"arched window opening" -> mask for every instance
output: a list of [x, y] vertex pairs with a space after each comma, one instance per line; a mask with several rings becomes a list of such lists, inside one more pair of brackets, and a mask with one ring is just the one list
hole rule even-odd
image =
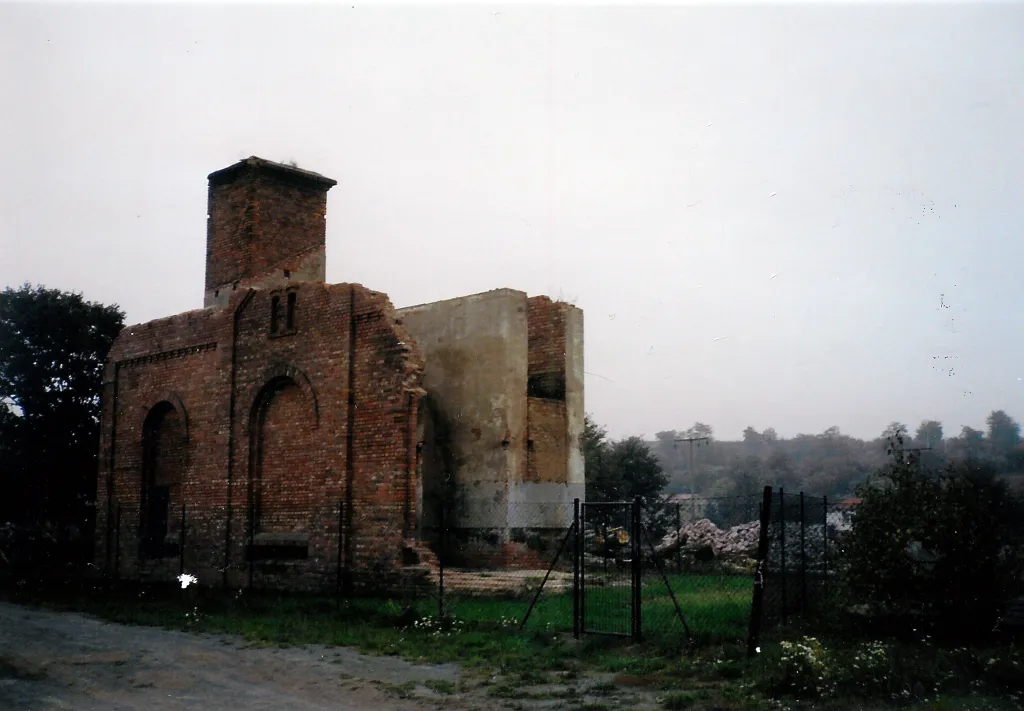
[[161, 558], [178, 554], [178, 542], [187, 446], [187, 438], [182, 418], [170, 402], [164, 401], [154, 406], [147, 415], [143, 429], [143, 462], [140, 521], [143, 555], [150, 558]]
[[253, 412], [250, 491], [252, 547], [249, 554], [256, 559], [305, 558], [308, 554], [308, 542], [311, 520], [315, 507], [315, 473], [309, 466], [309, 453], [315, 449], [313, 433], [316, 422], [315, 411], [308, 395], [290, 377], [280, 377], [268, 383], [258, 399]]

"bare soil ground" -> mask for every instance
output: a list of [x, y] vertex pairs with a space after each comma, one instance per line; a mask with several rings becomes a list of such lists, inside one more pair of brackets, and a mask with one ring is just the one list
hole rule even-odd
[[409, 683], [447, 682], [457, 684], [461, 672], [455, 665], [416, 665], [395, 658], [365, 656], [344, 648], [311, 647], [278, 649], [249, 647], [237, 639], [107, 623], [75, 614], [47, 612], [0, 602], [0, 709], [32, 710], [67, 709], [178, 711], [182, 709], [353, 710], [398, 711], [429, 708], [463, 708], [458, 699], [422, 697], [430, 688], [425, 686], [417, 699], [401, 699], [392, 688], [403, 684], [410, 694], [416, 691]]
[[0, 711], [47, 711], [58, 709], [109, 711], [139, 710], [166, 711], [221, 709], [294, 711], [405, 711], [415, 709], [449, 709], [463, 711], [504, 708], [525, 710], [560, 709], [660, 708], [654, 693], [606, 674], [585, 676], [531, 686], [500, 678], [466, 674], [456, 665], [416, 664], [394, 657], [364, 655], [347, 648], [315, 646], [277, 648], [251, 645], [236, 637], [186, 633], [149, 627], [120, 625], [72, 613], [47, 611], [0, 602]]

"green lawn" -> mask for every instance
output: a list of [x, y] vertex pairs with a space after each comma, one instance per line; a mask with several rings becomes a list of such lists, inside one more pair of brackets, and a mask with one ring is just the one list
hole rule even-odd
[[[746, 639], [753, 583], [747, 577], [722, 575], [671, 575], [666, 576], [695, 643]], [[631, 591], [629, 585], [601, 586], [597, 575], [592, 575], [595, 585], [587, 587], [584, 608], [586, 619], [585, 628], [592, 631], [629, 634], [631, 629]], [[642, 587], [642, 625], [645, 638], [662, 640], [676, 644], [686, 640], [686, 634], [666, 585], [660, 577], [647, 576]], [[515, 599], [482, 597], [463, 594], [450, 594], [446, 601], [446, 610], [455, 617], [468, 622], [490, 622], [502, 619], [520, 621], [528, 611], [532, 593]], [[572, 593], [554, 593], [543, 591], [530, 615], [526, 629], [533, 631], [563, 631], [572, 629]], [[437, 600], [418, 602], [416, 606], [422, 614], [437, 614]]]

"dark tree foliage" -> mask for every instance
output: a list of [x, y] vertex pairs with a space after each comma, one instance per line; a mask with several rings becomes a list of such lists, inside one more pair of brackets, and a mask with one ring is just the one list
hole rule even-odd
[[607, 465], [606, 454], [608, 447], [607, 434], [605, 429], [594, 422], [589, 415], [585, 415], [584, 430], [582, 440], [582, 448], [584, 456], [585, 474], [587, 481], [604, 478]]
[[944, 436], [943, 427], [940, 421], [932, 420], [923, 420], [917, 429], [915, 436], [915, 440], [918, 445], [925, 447], [933, 447], [942, 443]]
[[995, 410], [990, 413], [986, 420], [988, 428], [988, 440], [991, 448], [991, 452], [994, 457], [1003, 458], [1021, 442], [1020, 429], [1020, 424], [1003, 410]]
[[588, 416], [585, 420], [583, 446], [586, 470], [586, 497], [588, 501], [632, 501], [636, 496], [649, 503], [659, 497], [668, 480], [649, 445], [639, 437], [632, 437], [617, 441], [608, 441], [605, 430], [594, 423]]
[[991, 466], [975, 462], [956, 462], [940, 473], [926, 470], [915, 456], [904, 453], [902, 436], [895, 436], [891, 448], [891, 461], [871, 480], [857, 489], [863, 501], [857, 506], [851, 531], [843, 539], [844, 587], [852, 602], [867, 604], [878, 613], [919, 616], [942, 621], [943, 630], [960, 638], [975, 637], [992, 629], [1006, 600], [1018, 592], [1021, 507]]
[[25, 525], [74, 526], [85, 536], [95, 491], [99, 438], [100, 397], [106, 356], [123, 324], [123, 312], [117, 307], [88, 302], [79, 294], [25, 285], [17, 289], [7, 288], [0, 295], [0, 485], [5, 493], [0, 499], [1, 521]]

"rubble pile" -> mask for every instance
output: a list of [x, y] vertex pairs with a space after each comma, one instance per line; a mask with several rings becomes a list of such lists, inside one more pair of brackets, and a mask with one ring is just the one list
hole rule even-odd
[[692, 523], [684, 524], [679, 532], [671, 531], [655, 548], [656, 555], [663, 558], [675, 555], [677, 551], [704, 560], [719, 559], [740, 563], [746, 562], [755, 557], [757, 549], [759, 533], [759, 523], [755, 521], [738, 525], [726, 530], [721, 529], [708, 519], [703, 519]]

